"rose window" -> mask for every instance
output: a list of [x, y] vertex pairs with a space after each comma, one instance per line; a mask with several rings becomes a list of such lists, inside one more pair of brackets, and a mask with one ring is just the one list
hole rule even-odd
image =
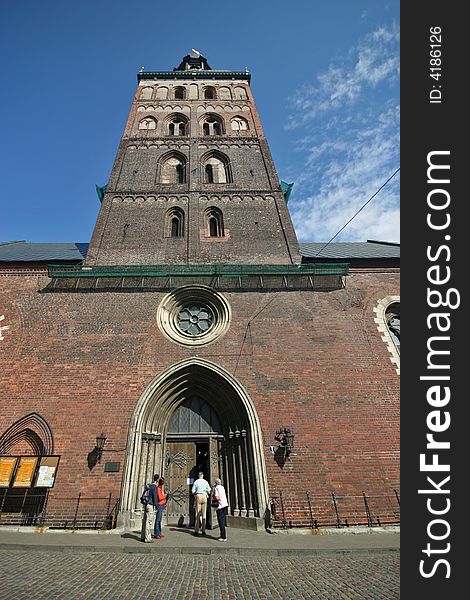
[[230, 326], [231, 316], [230, 306], [224, 296], [207, 286], [199, 285], [190, 285], [177, 288], [163, 298], [157, 310], [157, 321], [161, 331], [174, 342], [189, 346], [201, 346], [212, 343], [226, 332]]
[[186, 306], [177, 314], [177, 323], [180, 330], [193, 336], [198, 336], [207, 332], [211, 327], [213, 323], [213, 316], [210, 310], [202, 305], [192, 304], [188, 306]]

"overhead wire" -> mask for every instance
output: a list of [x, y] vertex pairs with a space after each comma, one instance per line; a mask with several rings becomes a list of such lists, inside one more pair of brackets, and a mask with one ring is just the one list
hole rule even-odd
[[395, 171], [378, 189], [364, 204], [345, 224], [324, 246], [322, 246], [314, 256], [318, 256], [346, 227], [371, 201], [375, 197], [391, 180], [400, 170], [399, 166]]

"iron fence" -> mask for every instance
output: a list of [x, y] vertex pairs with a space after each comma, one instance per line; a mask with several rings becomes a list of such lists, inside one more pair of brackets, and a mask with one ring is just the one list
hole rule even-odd
[[345, 495], [332, 492], [328, 494], [313, 494], [307, 491], [300, 495], [291, 495], [279, 492], [277, 496], [271, 496], [270, 506], [271, 522], [274, 527], [288, 528], [293, 527], [308, 527], [312, 529], [322, 527], [335, 527], [339, 528], [357, 525], [366, 525], [370, 527], [396, 524], [400, 524], [400, 498], [398, 490], [394, 489], [389, 493], [376, 493], [370, 494], [363, 491], [356, 495]]
[[72, 497], [53, 497], [49, 495], [49, 490], [41, 490], [26, 488], [8, 488], [1, 492], [0, 507], [0, 525], [38, 526], [53, 529], [113, 529], [116, 525], [120, 498], [111, 494], [99, 497], [86, 495], [81, 492]]

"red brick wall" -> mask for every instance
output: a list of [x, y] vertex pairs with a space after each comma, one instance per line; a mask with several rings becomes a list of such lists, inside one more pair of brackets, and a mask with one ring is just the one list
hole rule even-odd
[[[270, 495], [283, 495], [287, 519], [296, 525], [310, 522], [306, 492], [314, 497], [314, 514], [334, 519], [330, 494], [359, 496], [360, 511], [364, 507], [361, 493], [393, 495], [399, 484], [399, 378], [374, 322], [376, 302], [388, 295], [399, 295], [399, 276], [395, 273], [351, 273], [345, 289], [327, 292], [224, 293], [232, 308], [232, 324], [224, 336], [208, 346], [195, 349], [180, 346], [164, 337], [157, 326], [156, 310], [164, 294], [157, 292], [131, 293], [40, 293], [49, 280], [45, 276], [5, 277], [0, 278], [0, 313], [5, 315], [4, 325], [9, 325], [0, 342], [0, 436], [17, 420], [32, 412], [38, 412], [52, 427], [56, 453], [61, 455], [56, 487], [50, 492], [49, 507], [70, 504], [80, 491], [84, 498], [119, 496], [129, 424], [136, 402], [150, 381], [171, 365], [196, 354], [223, 367], [243, 384], [255, 405], [261, 424]], [[276, 429], [288, 425], [295, 433], [294, 452], [281, 469], [269, 452]], [[108, 436], [104, 460], [90, 471], [86, 459], [102, 430]], [[120, 473], [104, 473], [104, 461], [121, 461]], [[344, 511], [353, 517], [359, 509], [354, 506]], [[281, 506], [276, 499], [277, 517], [281, 516]]]

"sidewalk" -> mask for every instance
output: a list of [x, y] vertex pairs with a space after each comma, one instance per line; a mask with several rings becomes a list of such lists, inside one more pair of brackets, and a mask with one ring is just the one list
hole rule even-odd
[[191, 530], [174, 526], [164, 527], [163, 532], [166, 537], [151, 544], [146, 544], [140, 541], [140, 532], [116, 530], [109, 531], [81, 530], [43, 530], [32, 527], [15, 527], [1, 526], [0, 531], [0, 549], [75, 553], [90, 552], [120, 553], [209, 554], [225, 554], [251, 556], [257, 555], [274, 556], [316, 556], [328, 553], [373, 553], [390, 551], [398, 553], [400, 540], [399, 527], [352, 527], [345, 529], [293, 530], [276, 530], [272, 533], [231, 528], [227, 528], [228, 542], [218, 542], [219, 530], [208, 530], [206, 537], [194, 537]]

